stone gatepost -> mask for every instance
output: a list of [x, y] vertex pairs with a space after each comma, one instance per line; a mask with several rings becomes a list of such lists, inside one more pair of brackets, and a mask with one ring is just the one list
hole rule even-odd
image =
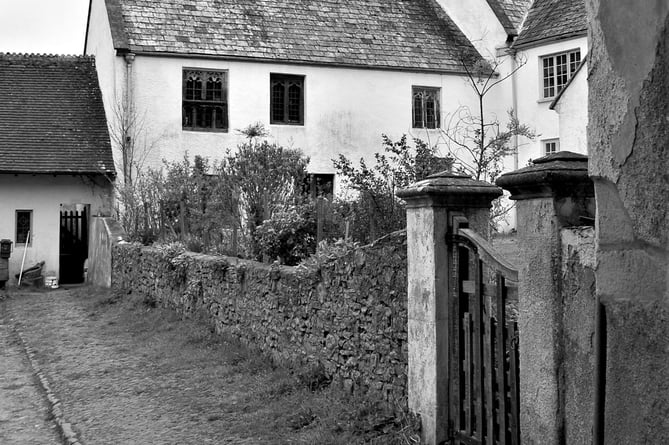
[[521, 442], [528, 444], [556, 444], [565, 442], [564, 340], [563, 309], [561, 290], [562, 267], [560, 231], [563, 227], [590, 225], [594, 222], [594, 191], [592, 182], [588, 176], [587, 156], [569, 152], [559, 152], [534, 160], [533, 165], [502, 175], [495, 183], [511, 192], [511, 199], [517, 201], [517, 224], [519, 252], [519, 312], [520, 410]]
[[466, 218], [468, 226], [487, 239], [489, 231], [489, 213], [492, 200], [503, 194], [500, 188], [488, 183], [448, 172], [443, 172], [431, 176], [397, 193], [407, 204], [408, 286], [408, 388], [409, 410], [421, 415], [423, 444], [436, 445], [447, 439], [449, 395], [448, 374], [449, 369], [448, 356], [448, 290], [451, 285], [449, 278], [449, 257], [446, 242], [446, 235], [455, 220], [464, 221], [461, 217]]

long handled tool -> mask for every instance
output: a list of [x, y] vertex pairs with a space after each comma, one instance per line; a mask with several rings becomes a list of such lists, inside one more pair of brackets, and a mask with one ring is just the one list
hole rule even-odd
[[18, 287], [20, 287], [25, 261], [27, 250], [28, 245], [30, 241], [30, 231], [27, 232], [26, 243], [25, 241], [23, 256], [20, 271], [18, 282]]

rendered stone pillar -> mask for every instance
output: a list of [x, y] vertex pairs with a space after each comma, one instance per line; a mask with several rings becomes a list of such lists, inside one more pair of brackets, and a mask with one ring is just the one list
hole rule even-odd
[[599, 411], [604, 413], [597, 430], [599, 443], [614, 444], [640, 443], [669, 444], [669, 4], [666, 0], [620, 1], [586, 0], [591, 50], [588, 56], [589, 117], [588, 130], [588, 147], [591, 159], [590, 174], [595, 183], [597, 206], [596, 254], [597, 259], [596, 282], [598, 297], [604, 308], [603, 321], [606, 328], [601, 364], [603, 394]]
[[447, 172], [441, 172], [398, 192], [398, 196], [407, 202], [408, 288], [408, 396], [410, 410], [421, 415], [422, 425], [422, 443], [429, 445], [438, 444], [447, 439], [448, 413], [448, 315], [448, 297], [449, 281], [446, 236], [452, 217], [460, 215], [466, 217], [470, 228], [487, 238], [489, 231], [489, 213], [491, 201], [502, 194], [501, 189], [490, 184]]
[[594, 189], [587, 173], [587, 156], [570, 152], [558, 152], [533, 161], [534, 165], [502, 175], [495, 183], [511, 192], [511, 199], [517, 201], [517, 222], [519, 253], [519, 314], [520, 410], [521, 442], [528, 444], [553, 444], [564, 443], [565, 433], [564, 428], [565, 412], [563, 363], [565, 354], [561, 276], [562, 270], [560, 229], [567, 226], [591, 225], [594, 220]]

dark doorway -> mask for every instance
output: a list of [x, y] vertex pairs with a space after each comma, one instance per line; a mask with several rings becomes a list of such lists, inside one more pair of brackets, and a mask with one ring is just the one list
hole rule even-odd
[[88, 252], [88, 215], [85, 207], [80, 211], [60, 211], [60, 253], [59, 257], [60, 277], [60, 283], [67, 284], [82, 283], [84, 280], [84, 263], [87, 258]]

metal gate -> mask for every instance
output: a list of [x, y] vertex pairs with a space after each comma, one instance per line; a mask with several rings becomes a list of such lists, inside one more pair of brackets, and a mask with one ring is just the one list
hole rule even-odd
[[450, 268], [454, 284], [449, 291], [451, 319], [449, 329], [450, 338], [449, 438], [452, 445], [507, 444], [516, 445], [520, 443], [519, 413], [518, 332], [516, 320], [518, 275], [516, 270], [496, 254], [487, 241], [471, 230], [459, 228], [449, 238], [449, 254], [452, 260]]
[[60, 283], [80, 283], [84, 281], [84, 263], [88, 255], [88, 217], [85, 207], [81, 212], [73, 211], [60, 211], [60, 249], [59, 253]]

